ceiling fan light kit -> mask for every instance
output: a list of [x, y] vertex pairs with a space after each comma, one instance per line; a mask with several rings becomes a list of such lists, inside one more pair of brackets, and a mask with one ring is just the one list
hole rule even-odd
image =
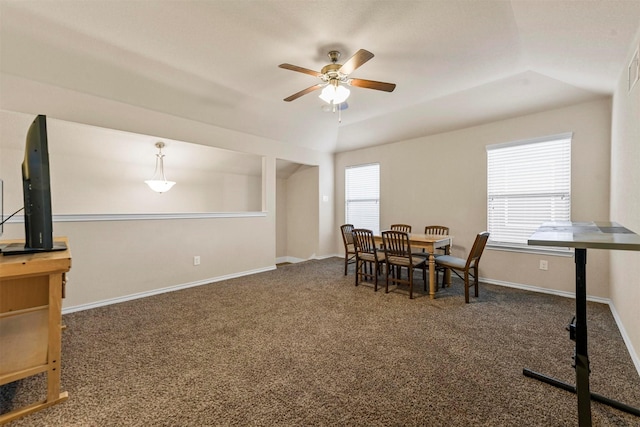
[[344, 64], [338, 64], [337, 61], [341, 55], [339, 51], [332, 50], [328, 53], [331, 63], [323, 67], [320, 72], [289, 64], [280, 64], [279, 67], [285, 69], [311, 75], [320, 78], [322, 82], [298, 92], [284, 99], [284, 101], [289, 102], [316, 90], [323, 89], [320, 98], [326, 102], [334, 106], [333, 110], [335, 113], [335, 106], [345, 102], [350, 94], [350, 90], [344, 85], [347, 85], [370, 89], [392, 92], [395, 88], [396, 84], [362, 79], [349, 78], [350, 74], [373, 57], [372, 53], [364, 49], [360, 49]]
[[338, 81], [334, 79], [330, 84], [326, 85], [319, 96], [321, 99], [329, 104], [340, 104], [346, 101], [350, 94], [350, 90], [345, 87], [346, 86], [339, 85]]

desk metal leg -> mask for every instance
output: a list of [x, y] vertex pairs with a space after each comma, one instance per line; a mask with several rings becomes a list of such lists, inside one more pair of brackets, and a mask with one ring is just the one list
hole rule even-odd
[[571, 338], [575, 337], [576, 344], [574, 358], [576, 373], [576, 387], [548, 376], [540, 374], [525, 368], [523, 372], [524, 375], [577, 394], [579, 427], [588, 427], [592, 425], [590, 401], [592, 399], [640, 417], [640, 409], [635, 408], [595, 393], [591, 393], [589, 387], [589, 369], [587, 327], [586, 304], [586, 248], [575, 248], [576, 276], [576, 308], [575, 329], [571, 331]]
[[589, 366], [587, 338], [586, 292], [586, 249], [582, 248], [576, 248], [575, 253], [576, 275], [576, 325], [575, 329], [576, 337], [575, 341], [576, 343], [574, 359], [576, 372], [576, 391], [578, 403], [579, 426], [591, 426], [590, 390], [589, 389]]
[[[576, 387], [572, 385], [549, 376], [532, 371], [526, 368], [523, 369], [523, 374], [528, 377], [533, 378], [546, 383], [573, 393], [576, 394]], [[636, 408], [606, 397], [596, 393], [590, 392], [590, 399], [599, 402], [615, 408], [640, 417], [640, 409]]]

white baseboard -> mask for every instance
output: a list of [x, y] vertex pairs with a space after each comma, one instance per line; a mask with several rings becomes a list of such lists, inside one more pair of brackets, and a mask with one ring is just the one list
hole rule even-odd
[[313, 254], [315, 255], [313, 255], [307, 259], [299, 258], [295, 257], [287, 256], [276, 258], [276, 264], [287, 263], [297, 263], [306, 261], [311, 260], [320, 260], [335, 257], [342, 257], [339, 255], [333, 255], [335, 254], [328, 255], [324, 255], [320, 256]]
[[[167, 287], [123, 296], [75, 306], [63, 308], [62, 314], [66, 314], [90, 309], [118, 303], [137, 299], [168, 292], [171, 292], [192, 287], [199, 286], [221, 281], [277, 269], [275, 265], [273, 266], [226, 275], [183, 284], [176, 285]], [[300, 258], [286, 256], [275, 259], [275, 264], [286, 263], [296, 263], [309, 260]], [[336, 256], [336, 255], [319, 256], [313, 255], [310, 259], [324, 259]]]
[[625, 329], [622, 324], [621, 320], [612, 302], [610, 302], [609, 305], [613, 316], [619, 329], [628, 350], [631, 356], [633, 362], [639, 375], [640, 375], [640, 358], [635, 350], [629, 337]]
[[[575, 299], [575, 293], [573, 292], [562, 291], [551, 289], [516, 283], [496, 280], [487, 278], [480, 277], [479, 280], [484, 283], [507, 287], [515, 288], [539, 293], [542, 293], [560, 296]], [[606, 304], [610, 304], [610, 300], [606, 298], [591, 296], [588, 295], [586, 300]]]
[[240, 277], [268, 271], [276, 269], [275, 265], [267, 267], [211, 278], [188, 283], [171, 286], [133, 294], [123, 296], [75, 306], [67, 307], [62, 310], [62, 314], [66, 314], [124, 302], [159, 294], [176, 291], [189, 288]]
[[[606, 298], [591, 296], [587, 296], [587, 300], [600, 303], [607, 304], [611, 311], [617, 326], [623, 338], [625, 344], [639, 376], [640, 374], [640, 357], [634, 348], [621, 320], [611, 300]], [[520, 289], [535, 292], [555, 295], [575, 299], [575, 293], [544, 288], [528, 285], [514, 283], [485, 278], [479, 278], [480, 281], [484, 283]]]
[[285, 257], [280, 257], [276, 259], [276, 264], [287, 263], [297, 263], [305, 261], [307, 261], [308, 260], [289, 256], [283, 256]]

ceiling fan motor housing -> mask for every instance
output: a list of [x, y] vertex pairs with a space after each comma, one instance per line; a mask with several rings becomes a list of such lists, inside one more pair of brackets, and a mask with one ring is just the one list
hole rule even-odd
[[327, 81], [327, 82], [336, 79], [340, 81], [345, 81], [347, 76], [339, 71], [342, 66], [341, 64], [333, 63], [323, 67], [321, 71], [322, 76], [322, 80]]

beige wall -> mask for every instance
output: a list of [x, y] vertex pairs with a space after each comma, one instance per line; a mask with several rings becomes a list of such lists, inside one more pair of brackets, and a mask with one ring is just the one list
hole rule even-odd
[[[621, 74], [613, 99], [612, 149], [611, 162], [611, 207], [610, 218], [614, 221], [618, 222], [637, 233], [640, 233], [640, 82], [637, 82], [630, 93], [628, 89], [628, 76], [626, 68]], [[611, 265], [610, 281], [611, 285], [610, 295], [618, 315], [625, 327], [627, 344], [635, 350], [635, 354], [640, 354], [640, 252], [620, 251], [610, 251]], [[628, 52], [628, 64], [640, 44], [640, 27], [638, 33]], [[636, 367], [640, 373], [640, 360], [636, 359]]]
[[276, 185], [276, 258], [282, 259], [288, 255], [287, 248], [287, 179], [283, 178], [277, 178]]
[[279, 262], [295, 262], [333, 254], [320, 254], [318, 245], [320, 229], [316, 229], [309, 224], [319, 223], [319, 210], [321, 206], [319, 192], [319, 167], [295, 164], [296, 170], [292, 173], [284, 173], [282, 178], [277, 178], [276, 195], [276, 255]]
[[319, 207], [319, 196], [318, 192], [319, 182], [318, 167], [303, 166], [290, 176], [287, 180], [287, 197], [286, 201], [287, 217], [287, 256], [297, 259], [307, 259], [319, 256], [317, 243], [318, 239], [318, 229], [308, 225], [318, 223]]
[[[264, 157], [263, 200], [265, 216], [236, 218], [168, 219], [130, 221], [84, 221], [54, 222], [54, 235], [68, 235], [73, 256], [68, 293], [64, 303], [64, 309], [95, 304], [137, 294], [154, 292], [163, 288], [203, 283], [211, 280], [273, 268], [276, 256], [276, 158], [316, 166], [317, 182], [314, 192], [333, 195], [332, 155], [294, 147], [278, 142], [193, 121], [8, 75], [2, 74], [0, 78], [0, 109], [30, 115], [44, 114], [51, 118], [209, 146], [258, 155]], [[329, 255], [335, 252], [333, 207], [323, 204], [324, 214], [317, 212], [307, 227], [313, 231], [303, 237], [312, 244], [317, 255]], [[22, 223], [6, 224], [3, 238], [22, 238], [24, 233]], [[54, 187], [53, 199], [61, 192], [74, 192], [74, 187]], [[201, 265], [193, 266], [194, 255], [201, 255]]]
[[[419, 231], [429, 224], [440, 224], [449, 226], [454, 237], [453, 255], [466, 257], [477, 233], [487, 228], [486, 201], [486, 145], [514, 141], [573, 131], [572, 156], [572, 219], [577, 220], [608, 220], [609, 188], [609, 160], [611, 99], [605, 98], [601, 100], [460, 130], [336, 155], [336, 223], [344, 223], [344, 168], [351, 165], [379, 162], [381, 166], [381, 229], [395, 222], [408, 223]], [[488, 249], [483, 256], [480, 273], [484, 278], [507, 284], [531, 286], [569, 292], [573, 292], [575, 267], [573, 258], [501, 251]], [[590, 282], [589, 295], [608, 298], [609, 259], [605, 251], [597, 251], [589, 255], [588, 272]], [[549, 268], [546, 272], [539, 270], [539, 259], [548, 259]]]

